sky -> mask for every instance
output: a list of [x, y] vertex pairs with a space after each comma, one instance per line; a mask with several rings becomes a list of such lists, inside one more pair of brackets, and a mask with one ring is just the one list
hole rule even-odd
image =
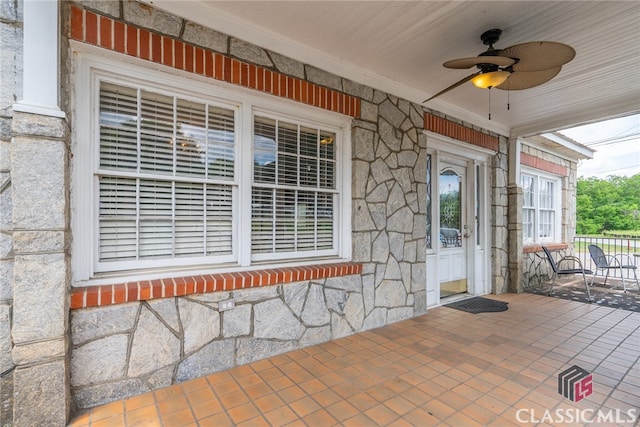
[[631, 176], [640, 173], [640, 115], [632, 115], [564, 130], [559, 132], [584, 145], [588, 146], [596, 151], [593, 159], [581, 160], [578, 165], [578, 177], [595, 177], [603, 179], [610, 175]]

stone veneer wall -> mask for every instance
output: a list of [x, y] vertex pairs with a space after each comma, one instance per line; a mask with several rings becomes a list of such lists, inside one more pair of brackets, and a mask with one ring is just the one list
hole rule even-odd
[[499, 137], [499, 150], [493, 158], [491, 166], [491, 181], [492, 185], [490, 195], [491, 208], [490, 212], [492, 245], [491, 252], [492, 293], [501, 294], [510, 291], [509, 287], [513, 280], [510, 273], [509, 264], [514, 258], [518, 259], [521, 254], [509, 252], [509, 241], [510, 237], [509, 220], [508, 155], [508, 139], [504, 137]]
[[[425, 255], [426, 219], [426, 142], [422, 107], [214, 31], [134, 2], [88, 2], [83, 4], [102, 14], [182, 40], [267, 69], [358, 98], [361, 112], [352, 125], [352, 197], [353, 261], [362, 264], [362, 274], [249, 289], [199, 294], [101, 307], [73, 310], [70, 318], [72, 347], [70, 362], [72, 392], [77, 406], [86, 408], [297, 348], [333, 339], [421, 314], [426, 311]], [[236, 308], [220, 312], [217, 302], [231, 297], [236, 300]], [[70, 19], [65, 8], [62, 21], [66, 27]]]
[[13, 364], [10, 353], [11, 349], [10, 338], [10, 315], [13, 296], [12, 289], [13, 266], [14, 260], [11, 191], [11, 147], [13, 112], [12, 107], [21, 95], [21, 80], [17, 77], [21, 75], [22, 65], [22, 57], [21, 53], [22, 39], [22, 10], [13, 2], [1, 2], [0, 7], [0, 375], [13, 368]]
[[22, 11], [21, 4], [17, 2], [0, 1], [0, 8], [0, 426], [10, 425], [12, 418], [13, 369], [15, 365], [11, 354], [12, 346], [11, 334], [13, 299], [13, 269], [15, 260], [13, 244], [13, 237], [11, 167], [11, 148], [13, 113], [12, 105], [21, 97], [22, 91], [22, 22]]
[[[338, 338], [369, 327], [381, 325], [398, 307], [378, 307], [385, 312], [384, 319], [366, 314], [363, 293], [363, 279], [358, 275], [229, 292], [218, 292], [154, 300], [73, 311], [71, 321], [72, 350], [71, 357], [71, 383], [76, 404], [82, 409], [222, 370], [301, 347]], [[218, 301], [231, 298], [235, 299], [235, 308], [221, 312], [218, 308]], [[407, 312], [397, 318], [413, 316], [413, 307], [405, 307]], [[379, 304], [392, 304], [381, 300]]]
[[10, 315], [13, 296], [11, 283], [13, 275], [13, 237], [11, 195], [11, 129], [13, 118], [12, 106], [21, 95], [21, 80], [17, 77], [21, 75], [22, 65], [22, 57], [21, 53], [22, 39], [22, 10], [13, 2], [1, 2], [0, 7], [0, 374], [4, 373], [12, 368], [13, 364], [10, 353], [11, 349], [10, 338]]
[[[524, 253], [523, 260], [523, 264], [525, 268], [523, 275], [523, 287], [528, 288], [543, 287], [550, 283], [553, 273], [544, 252], [540, 249], [539, 251], [529, 252]], [[553, 245], [550, 248], [556, 262], [565, 256], [574, 254], [572, 248], [565, 245]], [[563, 264], [562, 268], [569, 267]]]

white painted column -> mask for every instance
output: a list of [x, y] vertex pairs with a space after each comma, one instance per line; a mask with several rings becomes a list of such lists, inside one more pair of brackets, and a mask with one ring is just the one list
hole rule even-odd
[[508, 185], [519, 185], [520, 169], [520, 161], [522, 141], [520, 137], [515, 138], [509, 138], [508, 159]]
[[13, 107], [14, 111], [24, 112], [64, 118], [65, 114], [58, 106], [59, 79], [59, 25], [58, 0], [23, 0], [23, 97]]

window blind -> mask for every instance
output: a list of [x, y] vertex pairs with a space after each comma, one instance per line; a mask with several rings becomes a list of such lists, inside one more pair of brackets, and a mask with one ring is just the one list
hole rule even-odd
[[334, 224], [337, 195], [336, 184], [335, 133], [295, 123], [259, 116], [254, 117], [253, 150], [254, 154], [253, 169], [252, 210], [252, 254], [305, 252], [335, 249]]
[[235, 162], [235, 114], [232, 110], [140, 89], [101, 82], [99, 101], [99, 168], [96, 174], [99, 184], [98, 251], [99, 262], [107, 262], [227, 255], [232, 254]]

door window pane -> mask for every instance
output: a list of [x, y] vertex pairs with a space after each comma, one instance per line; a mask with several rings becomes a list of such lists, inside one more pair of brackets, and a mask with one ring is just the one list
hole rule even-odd
[[462, 247], [461, 234], [461, 178], [455, 171], [447, 169], [440, 174], [439, 192], [440, 202], [440, 244], [444, 247]]

